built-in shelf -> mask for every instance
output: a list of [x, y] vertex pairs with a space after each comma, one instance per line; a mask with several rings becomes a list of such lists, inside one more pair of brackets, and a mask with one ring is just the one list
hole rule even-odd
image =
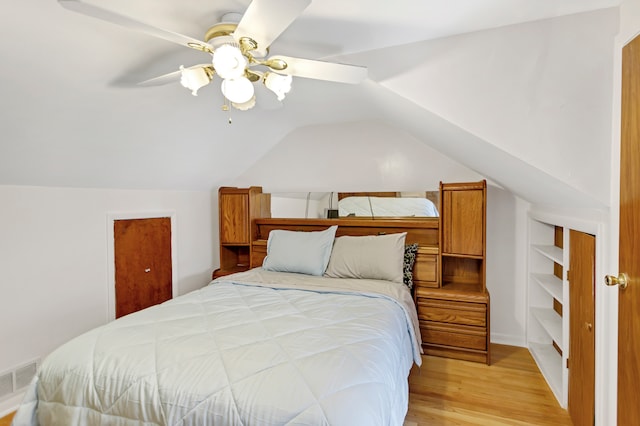
[[[569, 343], [567, 334], [563, 331], [568, 328], [568, 316], [562, 316], [569, 311], [569, 301], [565, 299], [566, 287], [565, 272], [566, 252], [562, 247], [568, 248], [568, 241], [565, 229], [547, 222], [538, 220], [534, 217], [530, 217], [529, 226], [529, 290], [528, 309], [529, 313], [528, 330], [528, 347], [538, 367], [561, 406], [566, 408], [568, 391], [568, 371], [566, 364]], [[562, 306], [558, 310], [556, 300]]]
[[565, 349], [563, 344], [562, 333], [562, 317], [551, 308], [531, 308], [531, 312], [536, 319], [542, 326], [556, 344], [563, 350]]
[[560, 265], [564, 264], [563, 263], [563, 251], [561, 248], [551, 245], [532, 245], [533, 249], [554, 262]]
[[529, 347], [530, 351], [540, 370], [543, 376], [559, 402], [564, 400], [562, 393], [563, 387], [562, 360], [561, 356], [551, 344], [530, 343]]
[[562, 303], [563, 301], [563, 287], [561, 279], [552, 274], [532, 273], [531, 278], [541, 286], [544, 290], [550, 294], [553, 298]]

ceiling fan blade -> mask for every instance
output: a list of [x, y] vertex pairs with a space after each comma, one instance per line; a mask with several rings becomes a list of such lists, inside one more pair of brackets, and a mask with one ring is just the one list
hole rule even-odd
[[[157, 86], [169, 84], [181, 81], [180, 80], [182, 71], [178, 70], [170, 73], [165, 74], [149, 79], [143, 81], [138, 83], [139, 86]], [[213, 68], [211, 64], [199, 64], [194, 66], [186, 67], [187, 69], [204, 68]]]
[[312, 0], [278, 0], [277, 2], [265, 0], [253, 0], [247, 9], [234, 32], [233, 36], [236, 41], [240, 42], [241, 38], [246, 37], [250, 38], [257, 43], [257, 51], [259, 54], [266, 55], [266, 50], [275, 40], [310, 4]]
[[366, 67], [306, 59], [277, 55], [268, 58], [270, 60], [283, 60], [287, 65], [286, 69], [277, 72], [283, 74], [299, 77], [355, 84], [362, 82], [367, 77], [368, 72]]
[[159, 38], [188, 47], [198, 50], [211, 52], [213, 49], [209, 44], [199, 40], [177, 33], [155, 27], [128, 17], [84, 2], [79, 0], [58, 0], [61, 6], [69, 10], [109, 22]]

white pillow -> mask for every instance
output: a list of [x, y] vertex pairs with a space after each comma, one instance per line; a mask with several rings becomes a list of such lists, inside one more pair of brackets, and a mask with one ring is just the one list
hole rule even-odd
[[333, 248], [325, 276], [335, 278], [353, 278], [386, 280], [403, 284], [403, 274], [404, 252], [406, 232], [386, 235], [373, 236], [343, 236], [335, 239]]
[[334, 225], [323, 231], [300, 231], [272, 230], [269, 234], [267, 245], [267, 255], [263, 262], [262, 268], [270, 271], [289, 272], [320, 276], [324, 275], [330, 256], [336, 231], [339, 226]]

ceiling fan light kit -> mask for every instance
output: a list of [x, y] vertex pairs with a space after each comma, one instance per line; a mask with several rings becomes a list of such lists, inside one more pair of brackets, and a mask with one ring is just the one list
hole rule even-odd
[[221, 22], [209, 28], [205, 35], [205, 42], [187, 36], [158, 28], [79, 0], [57, 0], [66, 9], [113, 23], [182, 45], [211, 55], [211, 65], [203, 64], [187, 67], [181, 65], [178, 71], [154, 78], [141, 83], [145, 85], [155, 85], [168, 83], [180, 76], [180, 83], [196, 97], [199, 89], [212, 82], [216, 73], [222, 79], [221, 92], [226, 99], [222, 110], [228, 110], [228, 101], [234, 108], [245, 111], [252, 108], [256, 103], [254, 83], [262, 83], [282, 101], [292, 88], [293, 76], [353, 84], [357, 84], [366, 78], [368, 72], [365, 67], [283, 56], [268, 58], [270, 45], [310, 4], [312, 0], [278, 0], [278, 7], [274, 8], [270, 0], [253, 0], [243, 15], [232, 13], [224, 15]]
[[186, 68], [181, 65], [180, 67], [181, 77], [180, 81], [183, 86], [191, 91], [193, 96], [197, 96], [197, 92], [200, 88], [205, 86], [210, 83], [213, 77], [213, 72], [205, 67]]
[[223, 79], [221, 86], [221, 90], [226, 99], [228, 99], [232, 104], [244, 104], [250, 100], [254, 95], [254, 86], [245, 76], [233, 79]]
[[219, 76], [224, 79], [235, 79], [244, 75], [248, 63], [247, 59], [239, 48], [230, 44], [224, 44], [214, 51], [212, 61], [214, 68]]
[[241, 103], [233, 103], [232, 101], [232, 106], [237, 109], [243, 111], [245, 111], [254, 107], [256, 103], [256, 98], [254, 94], [247, 102]]
[[292, 84], [292, 76], [288, 75], [281, 75], [276, 73], [270, 72], [266, 72], [263, 79], [264, 85], [270, 90], [276, 94], [278, 100], [281, 101], [284, 99], [286, 94], [291, 90]]

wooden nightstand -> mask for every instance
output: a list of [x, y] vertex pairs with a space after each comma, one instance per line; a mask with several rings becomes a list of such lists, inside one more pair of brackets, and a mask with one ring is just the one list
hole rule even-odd
[[434, 289], [417, 286], [416, 291], [416, 300], [422, 340], [425, 353], [432, 355], [442, 356], [473, 361], [489, 363], [489, 293], [484, 293], [439, 289]]
[[440, 183], [439, 264], [439, 279], [436, 286], [428, 286], [416, 281], [415, 297], [424, 352], [428, 354], [481, 362], [490, 363], [490, 298], [486, 286], [485, 270], [486, 230], [486, 181], [465, 183]]

